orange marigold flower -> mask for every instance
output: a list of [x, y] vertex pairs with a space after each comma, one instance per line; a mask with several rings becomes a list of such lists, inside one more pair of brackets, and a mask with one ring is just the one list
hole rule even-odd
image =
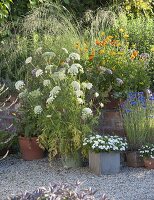
[[132, 59], [130, 60], [133, 60], [135, 59], [135, 57], [132, 53], [130, 58]]

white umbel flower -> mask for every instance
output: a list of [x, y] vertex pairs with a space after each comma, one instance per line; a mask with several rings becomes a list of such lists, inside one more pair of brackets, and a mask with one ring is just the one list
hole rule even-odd
[[76, 91], [80, 90], [80, 83], [76, 81], [73, 81], [71, 84], [74, 90]]
[[83, 103], [84, 105], [84, 102], [82, 98], [77, 98], [78, 103], [82, 105]]
[[69, 59], [74, 60], [80, 60], [80, 55], [77, 53], [72, 53], [69, 55]]
[[38, 77], [42, 75], [43, 74], [43, 70], [41, 69], [36, 70], [36, 74], [35, 72], [36, 77]]
[[46, 52], [41, 55], [45, 58], [53, 58], [57, 55], [53, 52]]
[[79, 90], [75, 91], [77, 97], [81, 97], [85, 95], [84, 94], [83, 91]]
[[92, 83], [88, 82], [89, 83], [83, 82], [82, 85], [83, 88], [86, 89], [90, 90], [92, 87], [93, 86]]
[[118, 78], [116, 78], [117, 83], [120, 85], [122, 85], [124, 83], [122, 79]]
[[89, 108], [84, 108], [82, 111], [82, 118], [85, 119], [88, 117], [93, 115], [93, 113], [91, 109]]
[[57, 95], [61, 89], [59, 86], [55, 86], [50, 92], [50, 97], [53, 96], [53, 97]]
[[24, 81], [20, 80], [15, 83], [15, 88], [20, 91], [21, 90], [23, 89], [25, 85]]
[[67, 54], [68, 54], [68, 50], [66, 48], [62, 48], [63, 51]]
[[56, 97], [52, 96], [48, 98], [46, 102], [47, 104], [51, 104], [55, 98]]
[[50, 81], [49, 79], [43, 81], [43, 86], [49, 86], [51, 82]]
[[32, 62], [32, 57], [28, 57], [25, 61], [25, 64], [28, 64]]
[[68, 70], [68, 73], [73, 75], [77, 75], [79, 71], [77, 66], [73, 65], [72, 64]]
[[99, 93], [97, 92], [95, 92], [94, 96], [97, 98], [99, 95]]
[[104, 106], [104, 104], [103, 103], [99, 103], [99, 104], [102, 109]]
[[41, 106], [39, 105], [37, 106], [35, 106], [34, 111], [35, 114], [41, 114], [43, 110]]

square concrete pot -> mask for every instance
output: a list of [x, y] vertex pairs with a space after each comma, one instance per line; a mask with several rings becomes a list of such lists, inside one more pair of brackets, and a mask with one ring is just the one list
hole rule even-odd
[[109, 174], [115, 174], [119, 172], [120, 170], [120, 152], [103, 152], [99, 153], [91, 152], [90, 150], [89, 155], [89, 166], [90, 170], [94, 172], [96, 175]]

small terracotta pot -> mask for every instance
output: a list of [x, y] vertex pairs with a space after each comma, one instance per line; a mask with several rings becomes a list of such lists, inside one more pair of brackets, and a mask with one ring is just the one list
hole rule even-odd
[[44, 157], [44, 151], [40, 148], [38, 143], [37, 141], [37, 137], [28, 138], [20, 136], [19, 139], [19, 143], [20, 149], [22, 156], [23, 159], [26, 160], [33, 160], [40, 159]]
[[144, 159], [144, 164], [146, 168], [150, 169], [154, 169], [154, 159], [152, 158], [148, 158]]

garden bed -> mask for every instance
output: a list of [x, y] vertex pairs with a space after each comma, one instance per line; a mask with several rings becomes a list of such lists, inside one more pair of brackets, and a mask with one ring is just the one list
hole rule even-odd
[[84, 181], [83, 188], [91, 187], [95, 190], [97, 190], [101, 193], [105, 193], [110, 200], [146, 200], [154, 200], [153, 186], [154, 174], [154, 170], [149, 170], [142, 168], [138, 168], [136, 169], [132, 168], [124, 167], [121, 172], [115, 175], [109, 175], [97, 176], [91, 173], [88, 168], [69, 169], [64, 169], [61, 164], [61, 163], [57, 161], [51, 162], [51, 166], [46, 158], [41, 160], [33, 161], [24, 161], [17, 156], [8, 156], [5, 160], [1, 161], [0, 166], [0, 194], [1, 200], [3, 200], [11, 194], [18, 194], [25, 191], [32, 191], [39, 187], [44, 186], [48, 186], [50, 182], [52, 184], [59, 182], [64, 182], [73, 183], [77, 180]]

